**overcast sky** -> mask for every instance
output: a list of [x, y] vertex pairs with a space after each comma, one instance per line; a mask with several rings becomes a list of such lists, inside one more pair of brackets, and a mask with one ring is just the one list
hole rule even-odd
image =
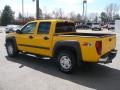
[[[40, 8], [45, 11], [46, 9], [49, 12], [51, 12], [56, 9], [61, 8], [63, 9], [65, 14], [69, 14], [67, 13], [74, 11], [72, 12], [78, 13], [82, 13], [82, 1], [84, 0], [40, 0]], [[110, 4], [111, 3], [118, 3], [116, 4], [120, 5], [120, 0], [87, 0], [88, 2], [88, 13], [99, 13], [105, 9], [106, 5]], [[13, 11], [15, 11], [16, 17], [18, 14], [18, 13], [22, 11], [22, 0], [0, 0], [0, 11], [2, 11], [5, 5], [10, 5]], [[24, 0], [25, 15], [27, 15], [28, 12], [28, 15], [35, 16], [35, 2], [34, 2], [31, 0]]]

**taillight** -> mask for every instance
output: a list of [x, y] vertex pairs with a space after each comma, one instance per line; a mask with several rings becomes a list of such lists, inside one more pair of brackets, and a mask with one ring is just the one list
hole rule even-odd
[[96, 43], [95, 44], [98, 55], [101, 55], [102, 51], [102, 41], [96, 41]]

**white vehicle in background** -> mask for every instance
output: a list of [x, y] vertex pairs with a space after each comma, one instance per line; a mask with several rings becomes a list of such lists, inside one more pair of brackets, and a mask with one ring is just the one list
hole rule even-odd
[[5, 27], [5, 32], [8, 33], [14, 32], [22, 27], [19, 25], [7, 25], [6, 29]]
[[108, 30], [115, 30], [115, 23], [109, 23], [108, 26]]
[[101, 31], [101, 24], [99, 23], [93, 23], [91, 29], [95, 31]]
[[2, 33], [2, 30], [0, 28], [0, 33]]
[[115, 32], [119, 34], [120, 36], [120, 20], [116, 20], [115, 23]]

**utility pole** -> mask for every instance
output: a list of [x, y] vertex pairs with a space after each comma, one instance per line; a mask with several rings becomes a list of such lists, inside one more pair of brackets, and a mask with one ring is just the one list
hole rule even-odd
[[24, 0], [22, 0], [22, 11], [23, 21], [24, 19]]
[[[40, 15], [39, 4], [39, 0], [36, 0], [36, 13], [36, 19], [40, 19]], [[32, 0], [34, 1], [35, 1], [35, 0]]]
[[84, 22], [86, 20], [87, 14], [87, 0], [83, 0], [83, 15], [82, 15]]
[[39, 0], [36, 0], [36, 19], [40, 19], [40, 15], [38, 14], [40, 14], [39, 10], [40, 12], [39, 7]]

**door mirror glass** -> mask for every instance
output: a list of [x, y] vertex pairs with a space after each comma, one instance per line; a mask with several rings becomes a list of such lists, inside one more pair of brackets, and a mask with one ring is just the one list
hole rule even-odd
[[17, 35], [18, 34], [22, 34], [22, 31], [20, 30], [16, 30]]

